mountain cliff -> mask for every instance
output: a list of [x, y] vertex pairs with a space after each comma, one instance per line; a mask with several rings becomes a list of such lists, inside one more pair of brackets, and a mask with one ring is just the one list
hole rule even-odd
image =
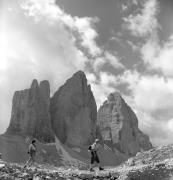
[[51, 99], [50, 111], [51, 115], [52, 126], [55, 133], [62, 143], [65, 143], [69, 145], [76, 146], [80, 146], [87, 145], [95, 139], [96, 135], [96, 128], [97, 110], [96, 103], [93, 94], [91, 90], [90, 85], [87, 84], [87, 80], [84, 72], [80, 71], [71, 76], [73, 78], [68, 79], [64, 85], [60, 87], [58, 91], [54, 95]]
[[112, 144], [113, 148], [118, 150], [122, 153], [128, 156], [132, 156], [136, 154], [136, 153], [140, 151], [144, 151], [149, 149], [153, 147], [152, 146], [147, 135], [144, 134], [139, 130], [138, 125], [138, 120], [135, 114], [132, 110], [126, 103], [119, 93], [117, 92], [115, 93], [111, 93], [108, 97], [108, 98], [103, 104], [98, 111], [97, 120], [98, 125], [100, 129], [103, 140], [109, 143], [110, 144]]
[[27, 139], [32, 140], [32, 138], [36, 138], [40, 144], [38, 149], [41, 153], [39, 158], [45, 162], [63, 165], [70, 164], [81, 164], [87, 166], [90, 157], [87, 151], [88, 145], [93, 142], [96, 137], [103, 140], [102, 147], [99, 152], [99, 156], [102, 163], [106, 166], [117, 165], [124, 161], [128, 158], [136, 154], [137, 152], [150, 149], [152, 146], [148, 137], [141, 132], [138, 127], [138, 121], [136, 116], [132, 110], [125, 102], [119, 93], [110, 94], [108, 98], [99, 109], [98, 114], [96, 103], [90, 85], [88, 85], [84, 72], [78, 71], [59, 88], [50, 99], [50, 86], [48, 81], [42, 81], [38, 84], [37, 80], [33, 80], [30, 88], [20, 91], [16, 91], [13, 98], [11, 118], [9, 126], [5, 134], [0, 136], [0, 144], [4, 145], [0, 147], [0, 151], [3, 155], [4, 161], [25, 162], [27, 154], [26, 154], [28, 143]]
[[50, 142], [54, 141], [54, 134], [51, 127], [50, 115], [49, 111], [50, 101], [50, 86], [48, 81], [44, 81], [40, 82], [40, 86], [37, 81], [38, 80], [33, 80], [33, 81], [30, 88], [21, 91], [17, 91], [14, 93], [12, 105], [12, 110], [10, 124], [6, 132], [6, 134], [16, 134], [21, 135], [26, 137], [29, 136], [36, 138], [42, 142]]

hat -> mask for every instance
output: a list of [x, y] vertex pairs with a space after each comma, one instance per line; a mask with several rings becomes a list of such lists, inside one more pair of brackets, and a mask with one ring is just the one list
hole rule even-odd
[[32, 143], [35, 143], [37, 141], [34, 139], [33, 138]]

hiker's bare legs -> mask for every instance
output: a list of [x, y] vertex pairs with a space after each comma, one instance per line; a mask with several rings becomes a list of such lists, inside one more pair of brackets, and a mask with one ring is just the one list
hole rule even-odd
[[100, 163], [94, 163], [96, 164], [92, 163], [94, 164], [90, 164], [90, 171], [94, 171], [94, 169], [93, 168], [97, 166], [99, 169], [100, 170], [104, 170], [104, 167], [103, 169]]
[[94, 162], [93, 164], [90, 164], [90, 171], [95, 171], [93, 169], [95, 166]]
[[98, 163], [99, 170], [103, 170], [104, 168], [103, 169], [100, 163]]
[[24, 167], [33, 165], [35, 161], [35, 157], [34, 156], [30, 156]]

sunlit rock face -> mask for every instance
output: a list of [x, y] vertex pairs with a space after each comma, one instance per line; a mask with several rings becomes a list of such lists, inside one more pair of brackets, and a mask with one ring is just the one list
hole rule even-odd
[[50, 142], [54, 141], [54, 135], [52, 131], [51, 124], [49, 109], [50, 103], [50, 86], [48, 81], [42, 81], [39, 86], [37, 80], [33, 80], [31, 87], [27, 89], [21, 91], [17, 91], [14, 93], [12, 105], [11, 121], [6, 133], [9, 134], [19, 134], [23, 136], [30, 136], [36, 138], [41, 141], [46, 142]]
[[119, 93], [117, 92], [116, 92], [109, 95], [108, 98], [99, 109], [97, 117], [97, 122], [101, 132], [103, 140], [108, 142], [112, 144], [114, 148], [119, 150], [120, 152], [125, 154], [129, 156], [135, 155], [137, 152], [150, 149], [152, 146], [147, 135], [144, 134], [139, 130], [138, 125], [138, 120], [135, 114], [132, 110], [126, 103]]
[[91, 86], [87, 84], [87, 80], [85, 75], [81, 70], [72, 76], [72, 78], [68, 79], [64, 85], [57, 91], [51, 99], [51, 104], [50, 109], [52, 124], [53, 129], [56, 135], [60, 140], [63, 143], [74, 146], [82, 146], [87, 145], [93, 141], [96, 136], [96, 125], [97, 113], [97, 109], [94, 97], [90, 87]]

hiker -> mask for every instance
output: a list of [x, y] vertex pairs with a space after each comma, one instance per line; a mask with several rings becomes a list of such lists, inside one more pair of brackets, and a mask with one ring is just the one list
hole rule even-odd
[[29, 165], [34, 164], [35, 160], [36, 150], [36, 140], [32, 140], [32, 142], [29, 146], [28, 152], [29, 156], [29, 158], [24, 167], [25, 168], [27, 166], [31, 166]]
[[88, 150], [91, 154], [91, 158], [90, 171], [94, 171], [93, 167], [94, 169], [94, 162], [96, 162], [99, 168], [99, 170], [103, 170], [103, 168], [101, 167], [99, 158], [97, 152], [99, 150], [100, 146], [100, 140], [98, 139], [97, 138], [93, 144], [89, 146]]

